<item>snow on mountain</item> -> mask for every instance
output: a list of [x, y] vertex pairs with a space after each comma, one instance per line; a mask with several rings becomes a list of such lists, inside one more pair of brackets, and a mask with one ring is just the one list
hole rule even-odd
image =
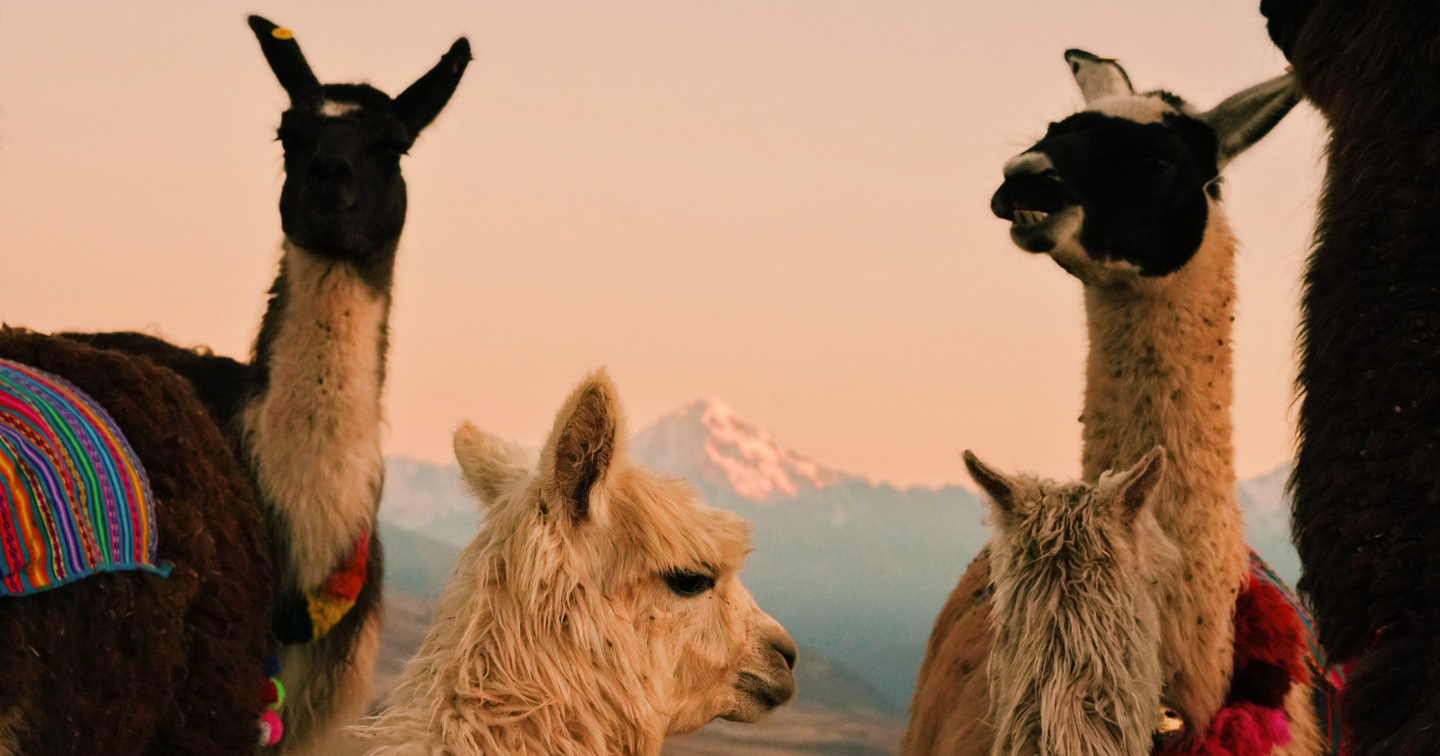
[[717, 399], [706, 398], [695, 401], [660, 419], [637, 434], [632, 441], [631, 455], [642, 464], [701, 483], [725, 488], [752, 502], [771, 502], [794, 497], [860, 479], [854, 476], [831, 470], [779, 444], [765, 431], [739, 417], [730, 406]]

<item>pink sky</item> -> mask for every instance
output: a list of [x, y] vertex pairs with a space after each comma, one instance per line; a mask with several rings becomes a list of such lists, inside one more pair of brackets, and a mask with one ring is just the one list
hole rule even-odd
[[[322, 81], [368, 81], [394, 95], [466, 33], [477, 54], [452, 103], [406, 158], [411, 208], [396, 274], [386, 452], [448, 463], [450, 430], [463, 418], [530, 446], [539, 443], [567, 389], [591, 367], [609, 366], [636, 429], [699, 395], [717, 395], [782, 442], [832, 467], [904, 485], [963, 481], [959, 452], [969, 447], [997, 466], [1066, 477], [1077, 473], [1084, 336], [1079, 284], [1046, 259], [1019, 252], [987, 208], [1003, 162], [1080, 103], [1061, 55], [1070, 46], [1121, 59], [1138, 87], [1167, 87], [1203, 107], [1284, 69], [1252, 0], [1175, 3], [1026, 0], [992, 3], [820, 0], [441, 2], [305, 2], [153, 1], [124, 3], [0, 2], [0, 321], [42, 330], [142, 329], [237, 357], [248, 353], [278, 256], [281, 158], [272, 134], [286, 101], [243, 20], [255, 11], [293, 29]], [[1228, 211], [1242, 242], [1236, 334], [1236, 445], [1241, 476], [1263, 473], [1289, 457], [1298, 282], [1320, 179], [1323, 123], [1306, 104], [1228, 171]]]

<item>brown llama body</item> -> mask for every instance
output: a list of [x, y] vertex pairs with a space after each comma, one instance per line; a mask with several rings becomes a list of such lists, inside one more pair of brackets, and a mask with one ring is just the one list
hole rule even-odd
[[1321, 639], [1335, 662], [1354, 662], [1342, 701], [1352, 752], [1358, 756], [1440, 753], [1440, 550], [1440, 286], [1440, 46], [1440, 5], [1412, 0], [1380, 0], [1365, 3], [1324, 0], [1262, 1], [1271, 36], [1290, 60], [1303, 94], [1324, 114], [1331, 131], [1314, 245], [1304, 277], [1299, 372], [1298, 452], [1291, 482], [1294, 533], [1304, 570], [1298, 587], [1313, 605]]
[[[1283, 76], [1239, 93], [1204, 114], [1169, 92], [1135, 93], [1128, 76], [1115, 62], [1073, 49], [1065, 54], [1088, 109], [1052, 125], [1043, 140], [1005, 165], [1006, 181], [991, 201], [994, 214], [1012, 222], [1012, 239], [1026, 251], [1048, 254], [1084, 284], [1089, 343], [1083, 422], [1082, 480], [1093, 485], [1104, 471], [1129, 468], [1157, 445], [1170, 449], [1172, 463], [1153, 492], [1153, 515], [1179, 551], [1178, 577], [1165, 585], [1159, 645], [1166, 703], [1181, 713], [1188, 739], [1201, 736], [1229, 695], [1235, 598], [1248, 580], [1247, 555], [1234, 486], [1230, 419], [1234, 241], [1222, 215], [1218, 176], [1224, 165], [1270, 130], [1296, 102], [1293, 84]], [[922, 667], [904, 747], [908, 756], [998, 753], [989, 721], [990, 705], [977, 681], [994, 650], [967, 647], [965, 628], [992, 622], [985, 592], [956, 590], [943, 610]], [[1317, 725], [1305, 691], [1296, 686], [1286, 704], [1293, 736], [1288, 753], [1312, 753]], [[963, 692], [966, 711], [943, 711], [928, 697], [944, 686]], [[960, 582], [976, 586], [984, 578], [985, 560], [976, 559]]]
[[173, 372], [127, 356], [21, 330], [0, 329], [0, 356], [59, 375], [87, 393], [110, 413], [145, 467], [154, 494], [159, 558], [175, 565], [168, 578], [140, 572], [105, 573], [33, 595], [0, 599], [0, 717], [0, 755], [13, 756], [83, 753], [99, 756], [151, 754], [246, 754], [254, 750], [258, 735], [264, 662], [269, 649], [269, 613], [274, 590], [270, 537], [247, 475], [188, 383]]

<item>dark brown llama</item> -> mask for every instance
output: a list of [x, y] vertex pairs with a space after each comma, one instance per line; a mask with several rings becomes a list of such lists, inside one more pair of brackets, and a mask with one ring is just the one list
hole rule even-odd
[[[281, 714], [287, 732], [279, 748], [285, 754], [329, 753], [331, 736], [363, 713], [378, 643], [381, 569], [375, 518], [382, 486], [381, 397], [395, 256], [406, 215], [406, 188], [399, 164], [419, 134], [447, 104], [471, 58], [468, 40], [459, 39], [434, 68], [395, 98], [364, 84], [319, 84], [289, 31], [255, 15], [249, 22], [272, 69], [291, 98], [278, 132], [285, 151], [286, 180], [279, 200], [284, 241], [279, 273], [248, 365], [135, 333], [70, 335], [95, 345], [144, 356], [190, 379], [250, 469], [275, 533], [279, 579], [276, 637], [285, 643], [280, 658], [287, 699]], [[349, 562], [350, 554], [368, 548], [366, 581], [352, 608], [324, 635], [305, 616], [306, 598]], [[302, 627], [298, 633], [290, 621], [298, 610]]]
[[274, 589], [269, 532], [246, 473], [187, 381], [146, 361], [23, 330], [0, 328], [0, 356], [61, 376], [88, 394], [109, 412], [145, 467], [154, 494], [159, 558], [175, 565], [168, 578], [137, 571], [104, 573], [33, 595], [0, 599], [0, 755], [84, 754], [102, 756], [247, 754], [255, 748], [262, 709], [263, 666], [269, 647], [269, 615]]
[[1327, 118], [1331, 130], [1326, 177], [1312, 252], [1304, 279], [1298, 386], [1300, 397], [1298, 454], [1291, 482], [1294, 505], [1294, 532], [1304, 571], [1298, 586], [1313, 603], [1321, 637], [1333, 660], [1354, 663], [1343, 703], [1355, 756], [1440, 753], [1440, 531], [1440, 228], [1440, 4], [1415, 0], [1267, 0], [1261, 3], [1272, 37], [1289, 58], [1302, 91]]

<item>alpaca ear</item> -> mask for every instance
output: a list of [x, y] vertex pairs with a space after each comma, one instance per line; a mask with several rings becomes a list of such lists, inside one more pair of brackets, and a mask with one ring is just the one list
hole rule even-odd
[[1288, 73], [1236, 93], [1198, 118], [1214, 130], [1218, 144], [1217, 167], [1223, 170], [1226, 164], [1268, 134], [1300, 100], [1300, 93], [1293, 74]]
[[461, 425], [454, 435], [453, 444], [462, 477], [470, 491], [485, 504], [493, 503], [497, 498], [528, 476], [530, 466], [522, 449], [517, 445], [485, 432], [467, 422]]
[[963, 453], [964, 462], [971, 477], [989, 497], [995, 508], [1004, 513], [1014, 513], [1017, 500], [1016, 494], [1017, 485], [1013, 480], [983, 463], [969, 450]]
[[413, 139], [435, 119], [451, 98], [472, 57], [468, 39], [461, 37], [452, 46], [439, 63], [394, 99], [395, 110]]
[[257, 15], [248, 16], [248, 23], [260, 43], [264, 56], [293, 104], [320, 87], [320, 83], [311, 70], [291, 32]]
[[558, 414], [552, 433], [543, 450], [541, 460], [542, 492], [545, 501], [560, 504], [575, 522], [584, 522], [599, 514], [596, 510], [604, 504], [603, 490], [607, 475], [619, 458], [623, 437], [623, 419], [614, 387], [603, 369], [591, 375], [577, 387]]
[[1162, 446], [1156, 446], [1130, 469], [1116, 476], [1109, 482], [1116, 487], [1112, 494], [1115, 498], [1115, 508], [1126, 523], [1133, 522], [1148, 501], [1151, 493], [1162, 478], [1166, 463], [1166, 452]]
[[1072, 49], [1066, 51], [1065, 58], [1087, 105], [1099, 99], [1115, 95], [1134, 94], [1134, 90], [1124, 69], [1113, 59], [1101, 58], [1083, 50]]

